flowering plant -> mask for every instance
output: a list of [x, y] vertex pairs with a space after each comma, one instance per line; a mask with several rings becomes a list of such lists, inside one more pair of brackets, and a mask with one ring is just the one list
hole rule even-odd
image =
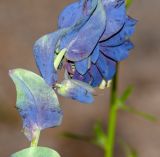
[[[129, 57], [130, 51], [133, 47], [130, 38], [134, 32], [137, 21], [126, 14], [126, 8], [130, 3], [132, 1], [118, 0], [79, 0], [67, 6], [61, 13], [58, 20], [58, 29], [57, 31], [43, 36], [35, 42], [33, 49], [34, 58], [41, 76], [27, 70], [19, 69], [10, 70], [9, 74], [13, 80], [15, 84], [17, 92], [17, 104], [16, 106], [23, 120], [23, 129], [26, 136], [31, 143], [31, 147], [21, 151], [12, 155], [12, 157], [23, 157], [30, 156], [39, 157], [43, 156], [54, 157], [59, 157], [58, 153], [48, 148], [42, 147], [37, 147], [40, 134], [40, 131], [47, 128], [59, 126], [62, 122], [63, 114], [61, 107], [58, 100], [57, 94], [84, 103], [89, 104], [93, 103], [96, 92], [95, 87], [99, 87], [101, 89], [105, 89], [106, 86], [110, 86], [111, 79], [112, 82], [108, 129], [107, 133], [103, 132], [101, 124], [97, 124], [95, 128], [95, 136], [92, 141], [99, 146], [105, 151], [105, 157], [113, 157], [113, 153], [115, 133], [117, 111], [121, 109], [141, 115], [149, 119], [153, 119], [153, 117], [147, 114], [140, 112], [125, 105], [125, 102], [130, 93], [130, 88], [126, 90], [122, 96], [118, 98], [117, 91], [117, 86], [118, 66], [119, 62]], [[58, 70], [64, 69], [64, 80], [59, 83]], [[72, 133], [66, 135], [72, 137]]]

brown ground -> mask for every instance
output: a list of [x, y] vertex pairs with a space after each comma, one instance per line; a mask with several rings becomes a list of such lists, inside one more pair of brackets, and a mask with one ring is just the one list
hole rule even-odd
[[[7, 73], [9, 69], [19, 67], [28, 69], [37, 72], [37, 71], [32, 54], [32, 46], [35, 40], [42, 35], [48, 32], [54, 31], [56, 28], [56, 20], [59, 13], [65, 5], [73, 0], [13, 0], [0, 0], [0, 83], [0, 101], [1, 105], [0, 110], [0, 157], [7, 157], [12, 153], [29, 145], [28, 142], [20, 131], [21, 129], [21, 121], [14, 107], [16, 94], [14, 86]], [[128, 103], [142, 110], [156, 115], [160, 117], [160, 75], [159, 71], [160, 63], [160, 48], [159, 44], [160, 38], [160, 23], [159, 19], [160, 11], [160, 0], [134, 0], [134, 3], [129, 11], [131, 15], [139, 20], [136, 33], [133, 38], [135, 44], [135, 48], [128, 60], [127, 60], [121, 64], [120, 77], [120, 92], [130, 84], [135, 85], [135, 90]], [[87, 106], [76, 103], [76, 102], [60, 98], [61, 105], [63, 103], [64, 115], [64, 120], [61, 127], [54, 129], [49, 129], [43, 132], [40, 141], [41, 145], [48, 146], [59, 151], [63, 157], [99, 157], [103, 155], [102, 152], [95, 147], [84, 143], [71, 140], [67, 140], [60, 137], [59, 134], [64, 131], [73, 131], [84, 134], [90, 134], [91, 129], [93, 124], [96, 119], [103, 119], [105, 125], [107, 114], [107, 108], [109, 92], [106, 90], [105, 94], [98, 96], [93, 106]], [[120, 111], [118, 121], [117, 137], [124, 137], [138, 152], [140, 157], [160, 157], [160, 122], [152, 123], [136, 116], [130, 115]], [[119, 148], [119, 146], [116, 146], [116, 157], [123, 157]]]

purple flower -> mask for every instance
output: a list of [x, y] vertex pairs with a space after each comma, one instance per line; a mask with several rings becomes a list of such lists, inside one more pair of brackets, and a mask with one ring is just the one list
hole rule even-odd
[[[112, 79], [116, 71], [116, 66], [117, 62], [121, 61], [127, 58], [129, 54], [129, 50], [133, 49], [133, 44], [129, 41], [130, 36], [134, 33], [136, 22], [137, 21], [126, 15], [126, 11], [125, 0], [81, 0], [67, 6], [62, 12], [59, 17], [58, 24], [58, 31], [44, 36], [37, 41], [34, 46], [34, 53], [37, 65], [41, 74], [46, 81], [50, 85], [55, 85], [58, 79], [57, 74], [57, 70], [54, 65], [57, 56], [60, 54], [61, 50], [66, 50], [66, 52], [60, 63], [64, 68], [67, 74], [69, 79], [75, 79], [87, 83], [92, 86], [95, 87], [99, 86], [103, 80], [107, 81]], [[79, 97], [76, 99], [80, 101]]]
[[[89, 19], [81, 29], [78, 37], [72, 39], [71, 43], [68, 47], [68, 52], [66, 53], [66, 57], [68, 60], [67, 66], [66, 68], [70, 74], [71, 74], [72, 78], [80, 80], [88, 83], [94, 87], [98, 87], [103, 79], [107, 81], [111, 79], [114, 75], [116, 71], [116, 63], [123, 60], [127, 58], [129, 54], [129, 50], [133, 49], [133, 45], [128, 38], [134, 33], [134, 28], [137, 21], [127, 16], [126, 13], [125, 0], [105, 0], [101, 1], [97, 1], [97, 6], [94, 12]], [[66, 26], [71, 26], [74, 22], [80, 20], [78, 16], [74, 17], [73, 23], [71, 19], [74, 14], [79, 15], [81, 10], [77, 8], [75, 9], [71, 9], [80, 4], [77, 2], [66, 7], [59, 17], [59, 28], [63, 28]], [[73, 70], [68, 70], [72, 67], [70, 66], [74, 67]], [[68, 17], [70, 13], [71, 17]], [[96, 32], [98, 34], [93, 34]], [[95, 19], [92, 21], [90, 20]]]

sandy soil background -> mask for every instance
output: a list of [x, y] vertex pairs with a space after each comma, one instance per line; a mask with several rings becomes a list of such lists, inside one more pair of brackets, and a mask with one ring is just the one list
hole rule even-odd
[[[73, 1], [71, 0], [0, 0], [0, 157], [7, 157], [14, 152], [30, 145], [21, 131], [21, 120], [15, 108], [16, 96], [14, 85], [8, 76], [8, 70], [10, 69], [19, 67], [38, 72], [32, 55], [32, 46], [35, 40], [44, 34], [55, 30], [57, 25], [57, 19], [58, 15], [65, 5]], [[141, 110], [152, 113], [159, 117], [160, 117], [160, 48], [159, 44], [160, 40], [160, 0], [135, 0], [132, 6], [129, 10], [129, 14], [138, 19], [137, 30], [133, 38], [135, 48], [129, 58], [129, 59], [121, 63], [120, 72], [120, 82], [119, 89], [120, 93], [130, 84], [134, 85], [135, 89], [133, 94], [128, 101], [129, 104], [136, 107]], [[64, 114], [64, 120], [61, 127], [54, 129], [49, 129], [43, 132], [39, 144], [53, 148], [59, 151], [63, 157], [91, 157], [103, 156], [102, 151], [91, 145], [85, 143], [72, 140], [67, 140], [60, 136], [61, 133], [65, 131], [73, 131], [78, 133], [90, 135], [92, 127], [96, 119], [102, 119], [105, 125], [107, 117], [109, 89], [102, 92], [96, 99], [95, 103], [91, 106], [83, 105], [71, 100], [67, 100], [61, 97], [59, 101], [63, 104]], [[123, 112], [119, 112], [119, 115], [117, 127], [117, 138], [122, 137], [138, 151], [140, 157], [160, 157], [160, 122], [152, 123], [147, 121], [139, 117]], [[125, 157], [117, 144], [114, 152], [116, 153], [115, 157]]]

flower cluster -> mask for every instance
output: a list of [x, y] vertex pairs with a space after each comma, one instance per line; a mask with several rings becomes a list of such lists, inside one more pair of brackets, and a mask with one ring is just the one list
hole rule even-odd
[[[133, 46], [129, 39], [134, 32], [136, 22], [137, 21], [126, 15], [126, 11], [125, 0], [81, 0], [67, 6], [62, 12], [59, 17], [58, 24], [58, 29], [56, 32], [50, 33], [44, 36], [37, 40], [34, 46], [34, 54], [37, 65], [41, 74], [46, 81], [50, 85], [55, 85], [58, 79], [57, 74], [57, 68], [61, 69], [63, 67], [65, 70], [65, 79], [73, 79], [81, 81], [86, 83], [93, 87], [97, 87], [104, 81], [106, 82], [112, 79], [116, 71], [116, 66], [117, 62], [121, 61], [128, 57], [129, 53]], [[55, 63], [58, 59], [58, 64], [56, 68]], [[62, 51], [64, 52], [62, 56]], [[72, 96], [69, 97], [73, 98]]]

